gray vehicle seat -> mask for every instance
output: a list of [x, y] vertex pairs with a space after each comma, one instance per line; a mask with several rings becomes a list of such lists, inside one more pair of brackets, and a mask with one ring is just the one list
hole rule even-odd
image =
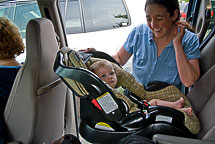
[[164, 135], [155, 135], [154, 138], [155, 141], [158, 141], [158, 144], [168, 143], [171, 144], [171, 143], [178, 144], [178, 143], [182, 144], [186, 144], [191, 142], [192, 141], [196, 144], [210, 144], [215, 143], [215, 115], [214, 117], [215, 109], [215, 65], [213, 65], [196, 83], [189, 93], [187, 94], [188, 98], [189, 98], [197, 117], [199, 118], [201, 127], [200, 131], [197, 136], [197, 140], [184, 138], [168, 136]]
[[213, 115], [215, 112], [215, 65], [213, 65], [201, 78], [194, 86], [188, 94], [189, 95], [187, 95], [191, 102], [191, 104], [193, 107], [193, 109], [195, 112], [200, 121], [201, 127], [201, 129], [199, 133], [197, 138], [199, 139], [212, 140], [215, 142], [215, 116]]
[[64, 117], [66, 94], [67, 88], [56, 75], [53, 70], [53, 66], [55, 59], [56, 54], [59, 49], [53, 25], [51, 21], [47, 19], [43, 18], [36, 19], [30, 20], [27, 26], [26, 37], [26, 50], [27, 54], [25, 63], [20, 70], [15, 80], [5, 111], [5, 120], [8, 131], [9, 139], [11, 141], [19, 141], [25, 144], [40, 144], [44, 143], [48, 144], [54, 141], [63, 135], [64, 129]]
[[214, 32], [212, 36], [211, 34], [211, 39], [209, 39], [207, 43], [207, 40], [206, 42], [201, 44], [200, 49], [201, 50], [200, 55], [200, 72], [201, 76], [205, 74], [204, 73], [208, 71], [215, 63], [215, 57], [214, 59], [215, 50], [215, 46], [214, 48], [215, 42]]

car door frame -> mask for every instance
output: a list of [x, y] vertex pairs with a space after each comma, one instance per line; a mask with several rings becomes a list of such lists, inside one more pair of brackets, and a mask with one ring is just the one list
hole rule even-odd
[[188, 9], [186, 21], [191, 24], [191, 25], [195, 30], [195, 31], [199, 38], [199, 41], [202, 42], [203, 40], [209, 24], [211, 15], [211, 5], [210, 0], [203, 0], [205, 1], [199, 0], [190, 0]]

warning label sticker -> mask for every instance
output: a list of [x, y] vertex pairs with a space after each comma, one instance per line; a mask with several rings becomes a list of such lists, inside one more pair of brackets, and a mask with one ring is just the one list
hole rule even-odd
[[107, 92], [101, 96], [97, 98], [97, 100], [100, 105], [105, 112], [107, 114], [108, 114], [113, 111], [117, 109], [118, 107], [117, 103], [116, 103], [109, 93], [110, 92]]
[[165, 122], [172, 123], [172, 117], [160, 115], [157, 115], [156, 118], [155, 122], [156, 121], [161, 121]]

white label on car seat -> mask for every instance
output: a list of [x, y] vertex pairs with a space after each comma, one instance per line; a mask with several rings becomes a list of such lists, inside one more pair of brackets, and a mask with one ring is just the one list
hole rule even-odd
[[95, 128], [108, 131], [115, 131], [111, 126], [106, 123], [102, 122], [98, 122], [95, 126]]
[[97, 99], [98, 102], [106, 114], [108, 114], [113, 111], [117, 109], [118, 107], [118, 105], [117, 104], [108, 92], [106, 92], [106, 93], [99, 97]]
[[172, 123], [172, 117], [165, 116], [161, 115], [157, 115], [156, 118], [155, 122], [156, 120], [156, 122], [160, 121]]

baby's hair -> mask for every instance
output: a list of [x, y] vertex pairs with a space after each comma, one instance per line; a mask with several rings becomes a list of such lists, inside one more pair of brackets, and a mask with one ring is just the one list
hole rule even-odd
[[94, 74], [96, 70], [102, 67], [104, 67], [108, 65], [111, 65], [112, 66], [110, 62], [106, 60], [100, 60], [96, 62], [91, 65], [89, 69], [91, 71], [92, 71]]

